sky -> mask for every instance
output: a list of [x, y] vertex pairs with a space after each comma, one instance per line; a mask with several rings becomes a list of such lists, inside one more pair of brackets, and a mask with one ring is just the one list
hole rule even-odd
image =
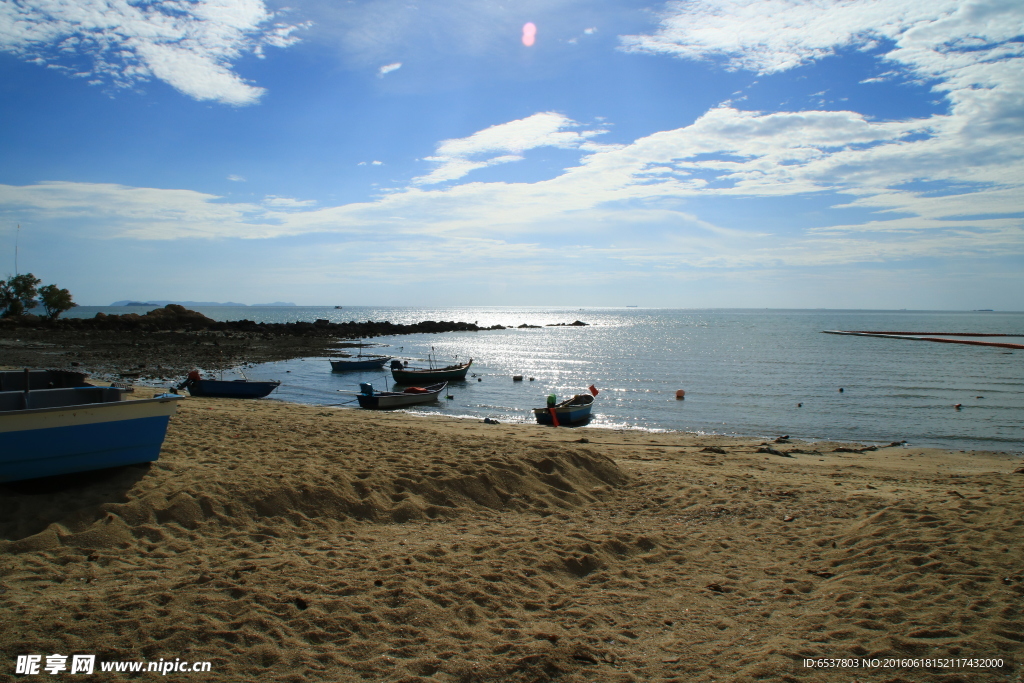
[[485, 0], [295, 0], [0, 0], [0, 278], [24, 271], [71, 291], [79, 305], [106, 305], [119, 299], [263, 302], [290, 301], [303, 305], [495, 306], [499, 305], [1024, 310], [1024, 4], [1017, 0], [522, 0], [507, 4]]

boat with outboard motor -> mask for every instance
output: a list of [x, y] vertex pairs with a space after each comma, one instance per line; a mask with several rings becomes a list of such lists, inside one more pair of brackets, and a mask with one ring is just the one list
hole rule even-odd
[[375, 391], [370, 383], [360, 383], [360, 392], [356, 397], [361, 408], [379, 409], [396, 408], [436, 401], [441, 394], [447, 387], [448, 382], [444, 382], [424, 387], [409, 387], [401, 392], [383, 392]]

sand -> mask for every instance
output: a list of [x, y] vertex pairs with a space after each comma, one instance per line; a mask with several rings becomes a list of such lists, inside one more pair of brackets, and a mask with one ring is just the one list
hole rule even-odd
[[[188, 398], [173, 418], [160, 459], [151, 465], [0, 487], [0, 679], [13, 678], [16, 654], [97, 654], [100, 661], [209, 661], [210, 673], [170, 673], [166, 679], [225, 681], [944, 681], [1021, 681], [1024, 652], [1024, 464], [1018, 456], [900, 447], [863, 451], [851, 445], [499, 424], [257, 401]], [[144, 680], [159, 674], [96, 673], [92, 681]], [[845, 667], [809, 668], [804, 660], [848, 657]], [[956, 661], [974, 658], [1003, 660], [1001, 666], [983, 669]]]

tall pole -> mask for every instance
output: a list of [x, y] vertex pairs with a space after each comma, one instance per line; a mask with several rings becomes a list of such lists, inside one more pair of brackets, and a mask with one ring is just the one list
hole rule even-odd
[[16, 266], [15, 271], [15, 275], [18, 275], [18, 250], [20, 235], [20, 222], [17, 226], [16, 239], [15, 265]]

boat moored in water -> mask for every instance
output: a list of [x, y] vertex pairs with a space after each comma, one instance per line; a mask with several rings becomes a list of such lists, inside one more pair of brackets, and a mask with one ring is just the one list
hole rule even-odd
[[401, 392], [378, 392], [373, 390], [372, 385], [365, 383], [360, 384], [361, 393], [357, 394], [358, 404], [363, 408], [378, 409], [397, 408], [437, 401], [440, 395], [447, 387], [447, 382], [444, 382], [424, 387], [410, 387]]
[[464, 380], [473, 361], [471, 358], [469, 361], [463, 364], [456, 364], [443, 368], [415, 369], [404, 367], [401, 361], [393, 360], [390, 367], [393, 379], [398, 384], [419, 384], [431, 382], [454, 381]]
[[344, 358], [339, 360], [330, 360], [333, 372], [338, 372], [360, 370], [379, 370], [393, 357], [373, 354], [369, 355], [363, 355], [362, 350], [366, 345], [361, 340], [358, 344], [359, 352], [357, 356]]
[[354, 370], [368, 370], [381, 369], [392, 358], [387, 356], [381, 356], [379, 357], [359, 357], [351, 359], [330, 360], [333, 372], [340, 372]]

